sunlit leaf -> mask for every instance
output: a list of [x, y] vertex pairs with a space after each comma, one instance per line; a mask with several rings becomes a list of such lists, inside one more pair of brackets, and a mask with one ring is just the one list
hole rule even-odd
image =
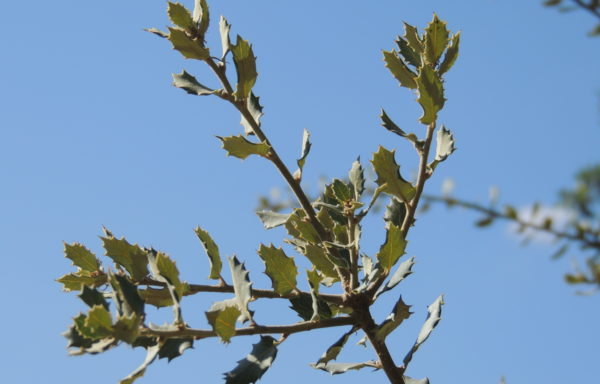
[[440, 129], [439, 128], [437, 132], [436, 145], [436, 154], [435, 161], [439, 162], [443, 161], [451, 154], [456, 150], [455, 145], [455, 141], [452, 133], [448, 130], [442, 125]]
[[256, 211], [257, 214], [261, 220], [263, 224], [266, 229], [271, 229], [283, 225], [288, 221], [290, 214], [283, 214], [271, 211]]
[[383, 191], [398, 198], [401, 202], [409, 202], [414, 196], [416, 191], [412, 184], [402, 178], [400, 174], [400, 168], [394, 158], [394, 151], [390, 151], [381, 146], [373, 156], [371, 161], [377, 175], [377, 179], [376, 182]]
[[404, 37], [407, 41], [409, 46], [419, 55], [424, 51], [424, 44], [415, 27], [408, 24], [404, 22], [405, 32]]
[[413, 346], [404, 359], [404, 365], [406, 368], [412, 359], [413, 354], [417, 351], [424, 341], [426, 341], [435, 327], [436, 327], [439, 322], [441, 318], [442, 307], [444, 303], [442, 294], [432, 304], [428, 306], [428, 315], [426, 320], [421, 329], [416, 341]]
[[248, 41], [244, 40], [238, 34], [236, 44], [231, 47], [231, 51], [232, 51], [237, 73], [237, 87], [235, 93], [235, 98], [239, 100], [248, 98], [257, 78], [258, 74], [256, 70], [256, 58]]
[[355, 363], [329, 363], [325, 364], [321, 363], [317, 364], [310, 364], [313, 368], [322, 370], [328, 372], [333, 375], [337, 374], [341, 374], [346, 372], [350, 370], [359, 370], [366, 367], [378, 368], [378, 365], [376, 361], [367, 361], [369, 362]]
[[78, 267], [85, 271], [94, 272], [100, 269], [100, 265], [98, 260], [95, 256], [91, 251], [81, 244], [77, 243], [70, 244], [64, 243], [64, 252], [66, 257], [72, 260], [73, 264]]
[[228, 258], [230, 266], [234, 290], [238, 306], [241, 313], [239, 321], [244, 322], [253, 318], [248, 308], [248, 304], [252, 297], [251, 290], [252, 283], [250, 282], [249, 273], [245, 268], [244, 264], [239, 261], [236, 256]]
[[224, 58], [231, 48], [231, 44], [229, 35], [231, 26], [223, 16], [220, 16], [219, 27], [221, 39], [222, 51], [222, 57]]
[[168, 9], [167, 11], [169, 18], [172, 22], [175, 25], [186, 30], [190, 30], [194, 28], [195, 24], [189, 11], [180, 3], [176, 3], [168, 2]]
[[365, 188], [365, 182], [364, 171], [359, 158], [353, 162], [353, 163], [348, 175], [351, 184], [352, 184], [354, 191], [354, 198], [357, 202], [363, 193]]
[[439, 19], [435, 13], [432, 20], [425, 29], [425, 58], [428, 64], [435, 66], [448, 45], [449, 41], [449, 33], [446, 26], [447, 23]]
[[204, 60], [209, 58], [210, 54], [208, 48], [204, 47], [202, 41], [192, 39], [184, 30], [176, 28], [168, 28], [170, 33], [169, 34], [168, 39], [171, 43], [174, 49], [180, 52], [185, 58], [189, 59]]
[[385, 65], [400, 84], [401, 86], [406, 87], [412, 89], [416, 89], [417, 85], [415, 81], [416, 75], [415, 73], [411, 71], [401, 58], [398, 57], [397, 52], [393, 50], [391, 51], [383, 51]]
[[187, 93], [201, 96], [204, 95], [211, 95], [215, 91], [207, 87], [198, 82], [195, 77], [183, 70], [181, 74], [173, 74], [173, 85], [178, 88], [185, 90]]
[[222, 263], [218, 247], [208, 232], [199, 227], [194, 230], [196, 234], [200, 240], [209, 259], [211, 269], [209, 277], [211, 279], [219, 279], [220, 277], [222, 267]]
[[140, 247], [136, 244], [132, 245], [124, 238], [118, 239], [113, 236], [111, 232], [104, 228], [105, 237], [101, 237], [105, 251], [105, 255], [109, 257], [126, 270], [134, 280], [139, 281], [145, 278], [148, 274], [148, 262], [147, 253]]
[[222, 148], [226, 150], [229, 156], [233, 156], [241, 159], [245, 159], [252, 154], [266, 157], [272, 148], [267, 144], [262, 142], [260, 143], [253, 143], [244, 138], [241, 134], [237, 136], [219, 137], [223, 144]]
[[205, 313], [208, 321], [214, 330], [224, 343], [229, 343], [231, 338], [235, 333], [236, 322], [241, 313], [237, 305], [230, 302], [231, 306], [227, 306], [223, 308], [214, 309], [215, 307]]
[[265, 273], [268, 275], [272, 282], [273, 289], [280, 295], [286, 295], [296, 289], [296, 278], [298, 271], [294, 262], [293, 258], [287, 257], [282, 248], [277, 248], [272, 245], [268, 247], [261, 244], [258, 253], [261, 259], [265, 262], [266, 268]]
[[443, 85], [438, 73], [434, 69], [429, 66], [423, 66], [420, 70], [417, 79], [418, 96], [417, 100], [423, 109], [423, 114], [420, 118], [419, 121], [424, 124], [431, 124], [437, 120], [437, 114], [443, 107], [445, 102]]
[[403, 237], [399, 227], [391, 224], [387, 230], [386, 241], [381, 247], [377, 255], [377, 258], [382, 268], [386, 271], [390, 271], [391, 269], [405, 252], [407, 242]]
[[203, 39], [209, 26], [210, 18], [209, 9], [206, 0], [195, 0], [195, 5], [193, 13], [193, 20], [195, 24], [201, 38]]
[[125, 378], [120, 381], [119, 384], [131, 384], [137, 379], [143, 376], [145, 372], [148, 367], [156, 358], [158, 354], [160, 347], [158, 344], [147, 349], [147, 354], [145, 359], [143, 363], [135, 370], [129, 375]]
[[440, 76], [444, 74], [451, 69], [455, 62], [457, 58], [459, 53], [460, 37], [460, 32], [458, 32], [452, 36], [451, 43], [447, 50], [443, 60], [439, 67], [438, 71]]
[[304, 128], [303, 135], [301, 153], [300, 159], [297, 159], [298, 170], [294, 174], [294, 178], [301, 181], [303, 168], [307, 157], [311, 149], [310, 134], [308, 130]]

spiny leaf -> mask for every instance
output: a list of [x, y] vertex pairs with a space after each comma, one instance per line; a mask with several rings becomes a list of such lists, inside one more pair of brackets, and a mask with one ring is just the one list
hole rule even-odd
[[200, 240], [209, 259], [211, 269], [209, 277], [211, 279], [219, 279], [220, 277], [222, 267], [222, 263], [218, 247], [208, 232], [199, 227], [194, 230], [196, 234]]
[[231, 371], [224, 374], [226, 384], [245, 384], [256, 383], [270, 367], [275, 359], [277, 354], [277, 343], [275, 339], [269, 336], [261, 336], [259, 343], [253, 345], [252, 352], [243, 359], [239, 361], [237, 366]]
[[160, 359], [167, 358], [169, 362], [174, 359], [182, 355], [184, 351], [188, 349], [193, 348], [193, 338], [168, 338], [162, 345], [159, 351], [158, 355]]
[[193, 20], [199, 33], [201, 39], [203, 39], [209, 26], [210, 18], [209, 9], [206, 0], [195, 0], [195, 5], [193, 13]]
[[109, 305], [105, 298], [103, 294], [98, 291], [97, 289], [84, 285], [81, 292], [78, 296], [84, 303], [90, 307], [97, 305], [102, 305], [105, 309], [109, 310]]
[[417, 351], [424, 341], [426, 341], [430, 334], [440, 321], [441, 317], [442, 306], [444, 303], [442, 294], [432, 304], [428, 306], [428, 317], [423, 325], [415, 343], [404, 359], [404, 365], [406, 368], [412, 359], [413, 354]]
[[167, 11], [169, 18], [172, 22], [175, 25], [186, 30], [190, 30], [194, 28], [195, 24], [189, 11], [180, 3], [176, 3], [168, 2], [168, 9]]
[[241, 134], [237, 136], [219, 137], [223, 144], [222, 148], [226, 150], [229, 156], [233, 156], [241, 159], [245, 159], [249, 156], [254, 154], [266, 157], [270, 151], [271, 147], [267, 144], [262, 142], [257, 144], [258, 143], [253, 143], [244, 138]]
[[294, 177], [297, 181], [302, 179], [302, 173], [305, 162], [308, 155], [310, 151], [312, 144], [310, 141], [310, 134], [308, 130], [304, 128], [303, 135], [301, 153], [300, 159], [297, 159], [298, 170], [294, 173]]
[[412, 72], [404, 62], [403, 60], [398, 57], [396, 51], [392, 50], [393, 51], [382, 51], [383, 53], [385, 65], [400, 84], [402, 86], [411, 89], [416, 89], [417, 85], [415, 81], [416, 74]]
[[421, 66], [421, 58], [419, 54], [411, 47], [406, 39], [398, 36], [396, 42], [399, 48], [399, 52], [405, 60], [408, 63], [412, 65], [417, 68]]
[[145, 31], [152, 33], [162, 38], [168, 38], [169, 36], [169, 34], [162, 31], [156, 28], [146, 28]]
[[98, 271], [100, 268], [99, 262], [95, 256], [91, 251], [81, 244], [77, 243], [70, 244], [64, 243], [64, 252], [66, 257], [72, 260], [73, 264], [78, 267], [85, 271], [92, 272]]
[[306, 221], [304, 212], [297, 208], [290, 216], [285, 226], [289, 234], [294, 237], [305, 241], [312, 244], [320, 244], [321, 241], [318, 233], [310, 222]]
[[345, 202], [349, 201], [353, 198], [351, 189], [349, 188], [347, 184], [338, 179], [334, 179], [332, 184], [332, 188], [334, 195], [339, 202]]
[[329, 347], [326, 351], [319, 359], [316, 364], [317, 365], [322, 364], [326, 364], [330, 361], [336, 359], [352, 333], [356, 331], [353, 327], [352, 329], [344, 334], [333, 344]]
[[203, 42], [200, 40], [193, 40], [184, 30], [176, 28], [168, 28], [170, 33], [169, 34], [168, 39], [172, 44], [173, 48], [181, 53], [185, 58], [189, 59], [204, 60], [209, 58], [210, 56], [209, 50], [203, 46]]
[[249, 42], [243, 39], [238, 34], [237, 40], [235, 45], [231, 47], [236, 68], [237, 74], [237, 85], [235, 95], [236, 100], [240, 100], [248, 98], [257, 78], [258, 74], [256, 70], [256, 58]]
[[131, 384], [137, 379], [143, 376], [147, 368], [156, 358], [158, 354], [160, 347], [158, 344], [147, 349], [147, 354], [145, 359], [143, 363], [135, 370], [129, 375], [125, 378], [121, 380], [119, 384]]
[[431, 22], [430, 22], [425, 30], [425, 58], [428, 64], [435, 66], [448, 45], [449, 41], [449, 33], [446, 26], [446, 22], [440, 20], [435, 13]]
[[383, 109], [381, 111], [380, 118], [382, 122], [382, 126], [385, 128], [389, 131], [398, 135], [402, 137], [406, 137], [407, 135], [399, 126], [395, 124]]
[[112, 322], [112, 317], [105, 307], [101, 305], [94, 305], [89, 311], [84, 321], [83, 326], [79, 330], [83, 336], [93, 339], [99, 339], [111, 336], [113, 331]]
[[[260, 118], [263, 116], [263, 108], [260, 104], [260, 97], [255, 96], [255, 95], [252, 91], [246, 101], [246, 105], [249, 112], [257, 127], [261, 126]], [[244, 131], [246, 135], [254, 135], [254, 131], [253, 126], [242, 114], [240, 124], [244, 127]]]
[[376, 339], [381, 342], [385, 340], [388, 335], [399, 326], [405, 320], [409, 318], [412, 313], [410, 311], [410, 306], [404, 303], [401, 295], [389, 316], [379, 325], [375, 335]]
[[377, 368], [379, 367], [376, 361], [367, 361], [369, 362], [355, 363], [334, 363], [322, 364], [324, 363], [316, 364], [310, 364], [313, 368], [322, 370], [328, 372], [333, 375], [337, 374], [341, 374], [346, 372], [350, 370], [358, 370], [366, 367], [370, 367]]
[[148, 274], [148, 260], [146, 252], [136, 244], [132, 245], [124, 238], [118, 239], [113, 236], [111, 232], [104, 228], [105, 237], [101, 237], [105, 251], [105, 255], [112, 259], [126, 270], [134, 280], [139, 281], [145, 278]]
[[319, 305], [318, 290], [319, 292], [319, 285], [321, 281], [321, 276], [317, 270], [313, 269], [312, 271], [307, 270], [307, 276], [310, 288], [310, 294], [312, 302], [312, 315], [309, 321], [316, 321], [320, 320]]
[[423, 66], [420, 70], [417, 79], [418, 96], [417, 100], [423, 109], [423, 116], [420, 117], [419, 121], [424, 124], [433, 124], [437, 119], [437, 114], [443, 107], [445, 102], [443, 85], [438, 73], [432, 68], [428, 66]]
[[146, 304], [152, 305], [158, 308], [162, 307], [173, 306], [173, 301], [172, 296], [167, 288], [153, 289], [155, 288], [147, 288], [138, 290], [139, 295]]
[[416, 190], [412, 185], [412, 184], [403, 179], [400, 174], [400, 168], [394, 158], [394, 151], [390, 151], [381, 146], [380, 146], [378, 151], [373, 156], [372, 163], [378, 178], [377, 178], [376, 182], [383, 191], [398, 198], [401, 202], [408, 202], [414, 197]]
[[183, 324], [180, 303], [185, 287], [179, 279], [179, 272], [174, 262], [165, 254], [151, 249], [148, 253], [148, 257], [153, 275], [155, 280], [159, 281], [165, 284], [173, 301], [172, 305], [176, 324]]
[[390, 223], [400, 227], [405, 219], [406, 213], [406, 208], [405, 204], [397, 200], [396, 198], [392, 197], [389, 204], [386, 207], [384, 215], [384, 221], [386, 221], [386, 227], [389, 227]]
[[374, 300], [383, 293], [392, 289], [408, 276], [413, 273], [411, 268], [415, 265], [414, 256], [400, 264], [390, 279], [376, 294], [373, 299]]
[[173, 85], [178, 88], [185, 90], [187, 93], [200, 96], [205, 95], [212, 95], [215, 91], [205, 86], [198, 82], [196, 78], [184, 70], [179, 74], [173, 74]]
[[272, 282], [273, 289], [281, 295], [286, 295], [295, 290], [297, 285], [296, 278], [298, 271], [293, 259], [294, 258], [287, 257], [281, 248], [277, 248], [272, 245], [268, 247], [261, 244], [258, 253], [261, 259], [265, 262], [266, 268], [265, 273], [268, 275]]
[[109, 272], [108, 280], [112, 288], [113, 301], [116, 305], [119, 316], [130, 316], [133, 312], [144, 317], [144, 302], [139, 295], [136, 286], [125, 276]]
[[458, 32], [452, 36], [451, 44], [448, 48], [445, 55], [443, 60], [439, 67], [438, 71], [440, 76], [444, 74], [451, 69], [455, 62], [458, 56], [459, 51], [460, 39], [460, 32]]
[[142, 317], [134, 313], [130, 314], [132, 315], [127, 316], [123, 316], [119, 317], [113, 327], [113, 333], [115, 338], [130, 344], [134, 343], [137, 338], [139, 334], [139, 327], [143, 321]]
[[74, 273], [70, 274], [66, 274], [55, 281], [63, 284], [63, 291], [78, 291], [82, 289], [82, 286], [98, 287], [106, 283], [107, 279], [106, 274], [101, 274], [92, 276], [90, 275], [79, 273]]
[[283, 225], [288, 221], [290, 214], [283, 214], [271, 211], [256, 211], [257, 214], [261, 220], [263, 224], [266, 229], [271, 229]]
[[339, 278], [337, 273], [335, 269], [335, 265], [330, 261], [325, 250], [321, 247], [316, 245], [310, 244], [306, 244], [306, 246], [302, 248], [299, 248], [299, 251], [308, 258], [313, 265], [326, 276], [332, 278], [337, 281]]
[[352, 184], [354, 191], [354, 198], [357, 202], [363, 193], [365, 188], [365, 182], [364, 171], [360, 161], [360, 156], [353, 163], [348, 175], [351, 184]]
[[407, 242], [403, 237], [399, 227], [393, 224], [391, 224], [387, 230], [386, 241], [381, 247], [377, 255], [377, 258], [382, 268], [386, 271], [390, 271], [393, 266], [395, 265], [398, 260], [404, 253], [407, 243]]
[[208, 321], [214, 330], [224, 343], [229, 343], [232, 336], [235, 336], [235, 328], [237, 319], [239, 318], [241, 313], [238, 307], [234, 302], [230, 304], [234, 304], [221, 309], [207, 311], [206, 316]]
[[252, 284], [249, 278], [249, 273], [245, 268], [244, 264], [239, 261], [236, 256], [228, 258], [230, 266], [233, 285], [238, 307], [241, 313], [239, 321], [244, 322], [253, 318], [248, 308], [248, 304], [252, 296], [251, 293], [251, 288]]
[[219, 27], [221, 39], [222, 51], [222, 58], [224, 58], [231, 48], [231, 44], [229, 34], [231, 26], [223, 16], [220, 16]]
[[440, 129], [439, 128], [437, 133], [436, 148], [436, 154], [435, 161], [439, 162], [443, 161], [451, 154], [456, 150], [455, 145], [455, 141], [452, 133], [448, 130], [442, 125]]
[[414, 26], [404, 23], [405, 31], [404, 37], [407, 41], [409, 46], [419, 55], [423, 54], [424, 48], [423, 41], [419, 35], [417, 30]]
[[[302, 319], [309, 322], [314, 315], [313, 306], [313, 300], [310, 294], [305, 293], [289, 300], [292, 305], [290, 308], [296, 312]], [[320, 298], [317, 302], [318, 306], [318, 313], [320, 318], [323, 319], [332, 318], [332, 313], [330, 307], [322, 300]]]

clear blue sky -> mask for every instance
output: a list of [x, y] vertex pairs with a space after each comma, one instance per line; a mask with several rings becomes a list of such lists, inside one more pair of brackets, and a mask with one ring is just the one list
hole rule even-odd
[[[199, 224], [210, 231], [225, 255], [235, 253], [248, 264], [255, 287], [270, 286], [255, 252], [260, 242], [281, 244], [282, 232], [266, 233], [253, 212], [257, 197], [282, 184], [276, 171], [264, 161], [227, 158], [214, 136], [240, 133], [239, 116], [217, 99], [193, 97], [170, 86], [170, 75], [184, 68], [210, 85], [209, 73], [196, 62], [184, 61], [167, 43], [141, 30], [146, 27], [167, 25], [166, 1], [152, 0], [86, 2], [67, 0], [58, 2], [6, 2], [0, 15], [2, 63], [0, 73], [0, 253], [3, 259], [0, 370], [3, 383], [115, 383], [142, 362], [145, 352], [122, 347], [99, 356], [67, 357], [62, 333], [82, 307], [74, 294], [63, 294], [54, 279], [71, 270], [70, 262], [62, 257], [62, 241], [80, 241], [101, 255], [99, 236], [103, 224], [117, 235], [170, 253], [189, 282], [207, 283], [208, 264], [192, 229]], [[412, 94], [398, 87], [383, 65], [380, 50], [390, 48], [404, 21], [423, 27], [436, 11], [452, 30], [462, 30], [462, 54], [446, 81], [448, 103], [440, 119], [454, 132], [459, 150], [442, 166], [428, 188], [438, 192], [443, 178], [452, 177], [458, 185], [455, 194], [484, 202], [490, 185], [500, 186], [503, 200], [522, 206], [536, 200], [552, 204], [558, 189], [569, 184], [576, 169], [598, 161], [599, 123], [598, 109], [600, 40], [585, 37], [595, 21], [585, 13], [562, 14], [542, 7], [539, 1], [354, 1], [303, 2], [299, 1], [212, 1], [212, 15], [226, 14], [235, 32], [252, 41], [261, 73], [255, 89], [265, 107], [264, 128], [289, 165], [298, 155], [303, 128], [311, 130], [314, 146], [305, 168], [305, 184], [313, 192], [320, 175], [343, 177], [358, 154], [366, 161], [381, 143], [396, 149], [405, 173], [415, 169], [413, 149], [377, 125], [381, 106], [408, 130], [420, 130], [416, 120], [420, 112]], [[503, 374], [510, 384], [593, 382], [597, 379], [599, 296], [579, 297], [561, 281], [570, 260], [549, 261], [550, 246], [523, 247], [501, 226], [483, 232], [472, 228], [473, 215], [437, 208], [420, 218], [410, 238], [408, 253], [417, 257], [415, 272], [398, 290], [415, 313], [390, 339], [392, 353], [401, 358], [412, 343], [426, 315], [426, 308], [441, 292], [446, 295], [444, 318], [428, 342], [418, 352], [408, 373], [414, 377], [430, 376], [432, 383], [495, 384]], [[353, 372], [334, 377], [308, 367], [340, 334], [342, 329], [290, 337], [281, 347], [275, 364], [263, 379], [263, 383], [339, 383], [386, 382], [383, 373]], [[195, 349], [169, 364], [162, 360], [154, 364], [139, 383], [191, 382], [215, 383], [245, 355], [257, 338], [243, 337], [225, 347], [215, 340], [196, 342]], [[203, 311], [218, 297], [185, 299], [184, 316], [193, 327], [206, 327]], [[365, 233], [364, 250], [373, 253], [382, 241], [382, 222], [375, 218]], [[295, 321], [282, 302], [276, 307], [285, 313], [272, 314], [262, 303], [251, 304], [264, 324], [270, 315], [283, 322]], [[371, 350], [349, 344], [338, 361], [360, 361], [374, 358]], [[374, 311], [383, 320], [397, 296], [393, 292]], [[208, 40], [218, 43], [214, 22]]]

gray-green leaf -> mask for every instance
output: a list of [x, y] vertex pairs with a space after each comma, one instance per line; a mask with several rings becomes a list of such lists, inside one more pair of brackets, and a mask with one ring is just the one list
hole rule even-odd
[[184, 70], [179, 74], [173, 74], [173, 85], [178, 88], [185, 90], [187, 93], [200, 96], [205, 95], [211, 95], [215, 91], [207, 87], [198, 82], [196, 78]]
[[386, 271], [390, 271], [391, 269], [405, 252], [407, 242], [403, 237], [399, 227], [393, 224], [391, 224], [387, 230], [386, 241], [381, 247], [377, 255], [377, 258], [382, 268]]
[[277, 341], [273, 338], [269, 336], [261, 336], [259, 343], [253, 345], [252, 352], [243, 359], [239, 361], [237, 366], [231, 371], [224, 374], [226, 384], [249, 384], [254, 383], [261, 378], [270, 367], [275, 359], [277, 354]]
[[231, 47], [231, 51], [232, 51], [237, 73], [237, 86], [235, 94], [235, 99], [240, 100], [248, 98], [257, 78], [258, 74], [256, 70], [256, 57], [255, 57], [251, 46], [248, 41], [244, 40], [238, 34], [237, 40], [235, 45]]
[[424, 341], [426, 341], [429, 336], [433, 330], [439, 322], [441, 318], [442, 307], [444, 303], [443, 299], [443, 295], [440, 295], [432, 304], [428, 306], [428, 317], [423, 325], [415, 343], [404, 359], [404, 365], [406, 368], [412, 359], [413, 354], [417, 351]]
[[298, 271], [293, 259], [285, 255], [283, 249], [274, 247], [272, 244], [268, 248], [261, 243], [258, 254], [265, 263], [266, 267], [265, 273], [271, 279], [273, 288], [279, 295], [286, 295], [296, 289], [297, 282], [296, 278]]
[[384, 192], [397, 197], [401, 202], [408, 202], [414, 197], [416, 190], [412, 184], [402, 178], [400, 174], [400, 166], [395, 162], [394, 155], [394, 151], [390, 151], [381, 146], [380, 146], [378, 151], [374, 153], [373, 158], [371, 161], [377, 175], [377, 179], [376, 182]]
[[252, 284], [249, 278], [249, 273], [245, 268], [244, 264], [239, 261], [236, 256], [228, 258], [230, 266], [233, 285], [238, 307], [241, 313], [239, 320], [242, 322], [252, 319], [252, 315], [248, 308], [248, 304], [252, 296], [251, 293], [251, 288]]
[[196, 234], [200, 240], [209, 259], [210, 265], [211, 267], [209, 277], [211, 279], [219, 280], [220, 276], [222, 267], [222, 263], [218, 247], [208, 232], [199, 227], [194, 230]]

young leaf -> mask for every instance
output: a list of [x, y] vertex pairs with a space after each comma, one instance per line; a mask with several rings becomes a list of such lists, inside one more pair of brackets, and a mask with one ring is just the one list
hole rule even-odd
[[408, 276], [413, 273], [412, 268], [415, 263], [415, 258], [414, 256], [400, 264], [388, 282], [378, 290], [372, 300], [375, 301], [377, 297], [386, 292], [392, 289]]
[[330, 361], [336, 359], [352, 333], [353, 333], [357, 330], [353, 327], [351, 330], [342, 335], [343, 336], [334, 343], [334, 344], [329, 347], [326, 351], [319, 359], [316, 364], [317, 365], [322, 364], [326, 364]]
[[290, 214], [283, 214], [271, 211], [256, 211], [257, 214], [261, 220], [263, 224], [266, 229], [271, 229], [283, 225], [289, 220]]
[[424, 49], [423, 41], [419, 35], [417, 30], [414, 26], [404, 23], [405, 31], [404, 37], [408, 43], [408, 44], [419, 56], [423, 53]]
[[383, 53], [385, 65], [400, 84], [402, 86], [411, 89], [416, 89], [417, 85], [415, 81], [416, 74], [412, 72], [404, 62], [403, 60], [398, 57], [396, 52], [394, 50], [390, 51], [382, 51]]
[[195, 5], [193, 13], [193, 21], [196, 25], [201, 39], [204, 39], [204, 37], [208, 28], [210, 20], [209, 9], [206, 0], [195, 0]]
[[304, 128], [303, 135], [301, 153], [300, 159], [297, 159], [298, 170], [294, 174], [294, 178], [301, 181], [303, 168], [307, 157], [310, 151], [312, 143], [310, 141], [310, 134], [308, 130]]
[[168, 8], [167, 12], [169, 17], [173, 24], [185, 30], [191, 30], [194, 28], [195, 24], [189, 11], [180, 3], [176, 3], [168, 2]]
[[174, 49], [180, 52], [184, 58], [190, 59], [203, 60], [208, 59], [210, 55], [208, 48], [205, 48], [200, 40], [193, 40], [184, 30], [176, 28], [168, 28], [170, 33], [169, 34], [168, 39], [171, 43]]
[[231, 44], [229, 35], [231, 26], [223, 16], [220, 16], [219, 27], [221, 39], [222, 51], [222, 58], [225, 58], [226, 54], [231, 50]]
[[364, 171], [360, 162], [360, 158], [357, 158], [353, 163], [348, 175], [351, 184], [352, 184], [354, 191], [354, 200], [358, 201], [363, 193], [365, 188], [365, 182]]
[[70, 244], [64, 243], [64, 249], [65, 257], [69, 258], [72, 261], [74, 265], [80, 268], [84, 271], [93, 272], [97, 271], [101, 268], [99, 262], [95, 256], [91, 251], [81, 244], [77, 243]]
[[200, 96], [205, 95], [212, 95], [215, 91], [203, 85], [197, 81], [195, 77], [183, 70], [181, 74], [173, 74], [173, 85], [178, 88], [185, 90], [187, 93]]
[[405, 60], [408, 63], [417, 68], [421, 66], [421, 58], [419, 54], [411, 47], [406, 39], [398, 36], [396, 42], [399, 48], [399, 52]]
[[208, 321], [214, 330], [224, 343], [229, 343], [232, 336], [235, 336], [235, 327], [237, 319], [240, 317], [241, 312], [235, 303], [230, 303], [234, 305], [224, 307], [214, 310], [213, 308], [205, 313]]
[[417, 100], [423, 109], [423, 114], [420, 118], [419, 121], [424, 124], [433, 124], [437, 119], [437, 114], [443, 107], [445, 102], [443, 85], [438, 73], [432, 68], [428, 66], [423, 66], [420, 70], [417, 79], [418, 96]]
[[239, 361], [237, 366], [231, 371], [224, 374], [225, 378], [225, 384], [245, 384], [256, 383], [270, 367], [275, 359], [277, 354], [277, 341], [273, 338], [269, 336], [261, 336], [259, 343], [253, 345], [252, 352], [243, 359]]
[[430, 22], [425, 30], [425, 58], [427, 63], [432, 66], [437, 65], [438, 61], [448, 45], [449, 41], [449, 33], [446, 26], [446, 22], [440, 20], [435, 13], [431, 22]]
[[451, 69], [455, 62], [458, 56], [459, 51], [460, 37], [460, 32], [458, 32], [452, 36], [451, 44], [448, 48], [445, 55], [443, 60], [439, 67], [438, 71], [440, 76], [444, 74]]
[[375, 337], [379, 342], [384, 341], [389, 334], [399, 326], [405, 320], [409, 318], [412, 313], [410, 310], [410, 306], [404, 303], [401, 296], [400, 297], [389, 316], [378, 326]]
[[125, 378], [120, 381], [119, 384], [131, 384], [137, 379], [143, 376], [147, 368], [156, 358], [158, 354], [160, 347], [159, 345], [155, 345], [147, 348], [147, 354], [145, 359], [143, 363], [135, 370], [129, 375]]
[[436, 141], [436, 154], [435, 161], [438, 162], [444, 161], [446, 158], [456, 150], [455, 145], [455, 141], [452, 133], [448, 130], [442, 125], [440, 129], [438, 129]]
[[251, 293], [251, 288], [252, 284], [249, 279], [249, 273], [245, 268], [244, 264], [239, 261], [235, 255], [234, 257], [228, 258], [230, 266], [235, 295], [238, 307], [241, 313], [240, 320], [242, 322], [253, 319], [251, 313], [248, 309], [248, 304], [252, 296]]
[[245, 139], [242, 135], [237, 135], [239, 136], [219, 137], [223, 144], [222, 148], [226, 150], [229, 156], [233, 156], [241, 159], [245, 159], [249, 156], [254, 154], [266, 157], [270, 151], [271, 147], [267, 144], [262, 142], [257, 144], [258, 143], [253, 143]]
[[[246, 101], [246, 105], [249, 112], [253, 119], [256, 126], [260, 127], [261, 125], [260, 119], [263, 114], [263, 108], [260, 104], [260, 98], [256, 96], [252, 91], [249, 98]], [[244, 127], [244, 131], [246, 135], [254, 135], [254, 129], [252, 125], [242, 114], [240, 124]]]
[[145, 278], [148, 274], [148, 262], [147, 253], [140, 247], [136, 244], [132, 245], [124, 238], [118, 239], [114, 237], [110, 231], [104, 229], [106, 237], [101, 237], [105, 251], [105, 255], [112, 259], [126, 270], [134, 280], [139, 281]]
[[368, 362], [356, 363], [329, 363], [325, 364], [321, 363], [317, 364], [310, 364], [313, 368], [322, 370], [328, 372], [332, 375], [345, 373], [350, 370], [358, 370], [367, 367], [379, 368], [379, 364], [375, 361], [366, 361]]
[[397, 197], [402, 202], [408, 202], [414, 197], [416, 190], [412, 184], [402, 178], [400, 174], [400, 169], [394, 158], [394, 151], [390, 151], [381, 146], [380, 146], [378, 151], [373, 155], [372, 163], [378, 178], [377, 178], [376, 182], [384, 192]]
[[236, 100], [240, 100], [248, 98], [257, 78], [258, 74], [256, 70], [256, 58], [249, 42], [243, 39], [238, 34], [237, 40], [235, 45], [231, 47], [236, 68], [237, 74], [237, 85], [235, 95]]
[[268, 247], [261, 244], [258, 253], [260, 257], [265, 263], [266, 267], [265, 274], [268, 275], [272, 282], [273, 289], [280, 295], [286, 295], [295, 290], [297, 285], [296, 278], [298, 271], [294, 262], [293, 258], [287, 257], [281, 248], [277, 248], [272, 245]]
[[442, 294], [428, 307], [428, 317], [423, 325], [415, 343], [404, 359], [404, 365], [406, 368], [412, 359], [413, 354], [417, 351], [424, 341], [426, 341], [430, 334], [440, 321], [441, 317], [442, 306], [444, 303]]
[[377, 255], [378, 262], [385, 271], [390, 271], [391, 269], [405, 252], [407, 241], [404, 239], [398, 226], [391, 224], [387, 230], [386, 241], [381, 247]]
[[209, 259], [210, 264], [211, 268], [209, 278], [216, 280], [220, 278], [221, 271], [222, 267], [222, 263], [218, 247], [207, 231], [206, 231], [199, 227], [194, 230], [196, 234], [200, 240]]

